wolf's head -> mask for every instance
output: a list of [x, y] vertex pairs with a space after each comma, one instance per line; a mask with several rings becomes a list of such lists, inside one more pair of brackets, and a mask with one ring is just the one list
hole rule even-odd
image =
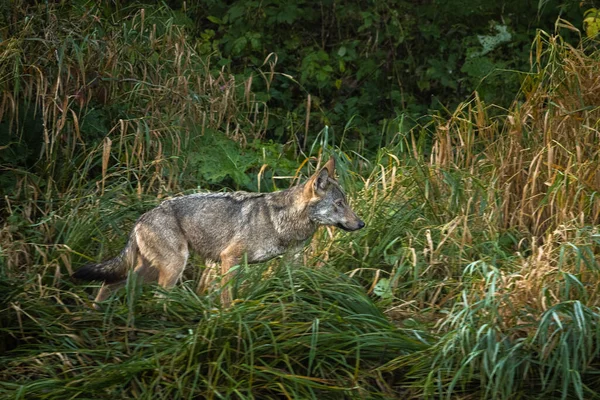
[[332, 156], [324, 167], [310, 178], [307, 181], [304, 188], [304, 197], [308, 202], [309, 218], [314, 222], [323, 225], [335, 226], [347, 231], [354, 231], [362, 228], [366, 225], [355, 213], [349, 205], [345, 195], [340, 185], [334, 177], [335, 162]]

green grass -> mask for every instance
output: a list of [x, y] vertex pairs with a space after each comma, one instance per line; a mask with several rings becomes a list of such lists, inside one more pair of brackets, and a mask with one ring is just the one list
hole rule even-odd
[[262, 398], [284, 396], [294, 398], [362, 398], [366, 392], [374, 396], [385, 396], [385, 378], [372, 370], [397, 355], [409, 354], [426, 347], [414, 331], [396, 328], [364, 293], [361, 287], [331, 269], [290, 268], [284, 265], [270, 273], [260, 266], [246, 266], [238, 279], [241, 301], [229, 310], [220, 310], [213, 302], [218, 298], [216, 293], [201, 298], [185, 286], [172, 291], [166, 300], [158, 300], [148, 291], [130, 284], [123, 296], [104, 305], [103, 312], [92, 311], [80, 288], [72, 287], [41, 292], [35, 281], [26, 282], [24, 292], [10, 294], [9, 301], [15, 306], [13, 318], [3, 323], [3, 332], [15, 332], [16, 345], [8, 358], [2, 357], [1, 390], [6, 397], [18, 397], [19, 391], [29, 398], [51, 393], [51, 398], [64, 398], [82, 395], [89, 398], [129, 397], [142, 392], [149, 398], [229, 397]]
[[[475, 96], [445, 116], [433, 116], [433, 122], [397, 134], [387, 146], [368, 158], [333, 145], [325, 127], [305, 155], [294, 142], [283, 145], [260, 141], [269, 125], [269, 110], [253, 97], [251, 81], [238, 82], [196, 55], [185, 29], [161, 6], [131, 12], [124, 26], [106, 23], [97, 7], [81, 15], [65, 16], [50, 8], [65, 23], [59, 26], [41, 18], [11, 28], [19, 32], [0, 46], [0, 88], [7, 101], [0, 103], [0, 187], [2, 191], [0, 234], [0, 398], [291, 398], [592, 399], [599, 390], [599, 222], [600, 116], [600, 55], [592, 48], [572, 48], [555, 36], [540, 33], [532, 49], [532, 67], [513, 106], [500, 113]], [[367, 228], [350, 234], [321, 228], [307, 250], [303, 266], [294, 269], [278, 262], [241, 268], [234, 282], [238, 303], [226, 310], [219, 308], [218, 290], [201, 297], [195, 293], [202, 265], [193, 258], [184, 282], [161, 299], [154, 298], [155, 287], [141, 287], [132, 282], [98, 312], [89, 308], [94, 288], [72, 282], [68, 276], [87, 261], [104, 259], [120, 251], [136, 218], [166, 197], [205, 189], [286, 187], [310, 174], [325, 154], [336, 154], [339, 176], [357, 213], [367, 222]], [[60, 62], [47, 55], [56, 47]]]

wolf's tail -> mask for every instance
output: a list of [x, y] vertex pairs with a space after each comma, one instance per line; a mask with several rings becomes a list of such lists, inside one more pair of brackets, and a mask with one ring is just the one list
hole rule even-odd
[[73, 278], [90, 281], [95, 280], [103, 281], [107, 283], [112, 283], [124, 280], [127, 276], [128, 269], [133, 267], [137, 259], [138, 248], [135, 236], [132, 233], [125, 247], [120, 254], [113, 258], [101, 263], [86, 264], [75, 272], [72, 276]]

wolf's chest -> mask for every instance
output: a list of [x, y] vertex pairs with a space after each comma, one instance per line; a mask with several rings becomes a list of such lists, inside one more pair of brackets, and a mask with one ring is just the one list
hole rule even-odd
[[266, 240], [261, 244], [252, 248], [248, 248], [246, 254], [247, 252], [248, 262], [251, 263], [258, 263], [267, 261], [273, 258], [283, 254], [289, 249], [285, 246], [284, 246], [276, 241], [272, 241]]

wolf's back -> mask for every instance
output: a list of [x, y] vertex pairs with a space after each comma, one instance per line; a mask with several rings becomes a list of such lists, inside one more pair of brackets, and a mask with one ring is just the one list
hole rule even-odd
[[126, 278], [128, 269], [134, 266], [137, 253], [137, 244], [134, 236], [132, 234], [127, 244], [120, 254], [113, 258], [103, 262], [87, 264], [76, 271], [72, 276], [77, 279], [86, 280], [90, 281], [95, 280], [103, 281], [107, 283], [112, 283], [121, 281]]

